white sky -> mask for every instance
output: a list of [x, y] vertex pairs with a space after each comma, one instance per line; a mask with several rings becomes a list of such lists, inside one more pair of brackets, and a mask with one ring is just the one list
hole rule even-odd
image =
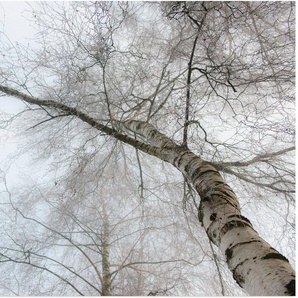
[[[28, 3], [23, 1], [0, 1], [0, 38], [3, 33], [9, 38], [12, 43], [17, 43], [15, 42], [24, 43], [28, 43], [34, 35], [34, 30], [25, 16], [26, 15], [25, 10], [28, 9]], [[19, 110], [22, 106], [21, 102], [14, 100], [10, 100], [7, 98], [0, 97], [0, 112], [4, 111], [5, 112], [11, 113], [15, 112], [15, 109]]]
[[[1, 35], [4, 33], [14, 45], [17, 41], [18, 43], [27, 44], [34, 35], [34, 30], [25, 17], [26, 13], [24, 11], [28, 8], [28, 4], [23, 1], [0, 1], [0, 37], [3, 38]], [[14, 153], [20, 143], [17, 137], [15, 137], [15, 133], [8, 129], [6, 129], [0, 126], [0, 170], [7, 170], [4, 161], [10, 155]], [[24, 106], [22, 102], [5, 96], [0, 96], [0, 121], [2, 118], [4, 112], [12, 115], [21, 111]], [[24, 155], [23, 157], [15, 161], [7, 176], [8, 182], [13, 184], [16, 182], [19, 175], [22, 171], [27, 158]]]
[[23, 1], [0, 1], [0, 11], [1, 31], [5, 31], [3, 32], [10, 37], [11, 41], [26, 42], [27, 38], [32, 37], [34, 33], [32, 26], [30, 25], [28, 21], [25, 17], [26, 13], [24, 12], [28, 7], [28, 3]]

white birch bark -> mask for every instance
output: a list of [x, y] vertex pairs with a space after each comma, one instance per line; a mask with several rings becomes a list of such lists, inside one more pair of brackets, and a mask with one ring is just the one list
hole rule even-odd
[[164, 159], [172, 164], [184, 174], [191, 182], [200, 196], [201, 200], [199, 214], [199, 218], [207, 233], [212, 242], [219, 247], [222, 252], [226, 257], [226, 260], [236, 282], [251, 295], [265, 296], [269, 295], [282, 296], [295, 295], [295, 273], [288, 260], [259, 236], [248, 219], [241, 215], [238, 199], [232, 189], [225, 182], [216, 169], [211, 165], [197, 156], [189, 150], [181, 147], [159, 132], [151, 125], [147, 123], [138, 121], [127, 121], [125, 126], [136, 133], [146, 138], [149, 144], [160, 149]]
[[195, 188], [201, 199], [199, 214], [199, 218], [206, 231], [208, 236], [213, 243], [218, 246], [226, 258], [227, 263], [237, 283], [251, 295], [295, 296], [295, 273], [288, 260], [259, 236], [248, 219], [241, 215], [238, 199], [232, 189], [227, 185], [214, 166], [205, 161], [186, 148], [177, 144], [146, 122], [131, 120], [124, 123], [118, 122], [119, 127], [129, 130], [146, 139], [147, 144], [119, 132], [100, 123], [84, 113], [60, 103], [49, 100], [45, 101], [22, 93], [16, 90], [0, 85], [0, 91], [12, 96], [19, 98], [27, 103], [60, 110], [78, 118], [98, 130], [142, 151], [172, 164], [188, 178]]

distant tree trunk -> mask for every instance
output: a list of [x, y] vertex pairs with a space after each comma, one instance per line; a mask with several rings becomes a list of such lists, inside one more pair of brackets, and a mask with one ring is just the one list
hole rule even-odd
[[[101, 123], [86, 114], [64, 104], [49, 100], [42, 100], [22, 93], [16, 90], [0, 85], [0, 91], [19, 98], [28, 103], [56, 109], [78, 118], [106, 134], [111, 136], [144, 152], [172, 164], [190, 180], [199, 195], [201, 200], [198, 216], [210, 239], [222, 252], [226, 256], [226, 260], [236, 282], [251, 295], [265, 296], [270, 295], [276, 296], [295, 295], [295, 273], [288, 260], [259, 236], [248, 219], [241, 215], [238, 199], [233, 191], [221, 176], [216, 168], [193, 153], [185, 146], [181, 146], [155, 129], [155, 127], [145, 122], [133, 120], [118, 123], [119, 129], [132, 131], [134, 135], [141, 136], [146, 139], [146, 144]], [[108, 245], [103, 251], [103, 266], [104, 272], [108, 277]], [[110, 289], [106, 283], [106, 289]]]
[[109, 238], [110, 233], [110, 229], [109, 220], [106, 211], [105, 206], [105, 202], [103, 205], [103, 226], [102, 247], [102, 270], [103, 274], [102, 279], [102, 296], [110, 296], [111, 294], [111, 277], [110, 270], [109, 251], [110, 245], [109, 241], [110, 237]]

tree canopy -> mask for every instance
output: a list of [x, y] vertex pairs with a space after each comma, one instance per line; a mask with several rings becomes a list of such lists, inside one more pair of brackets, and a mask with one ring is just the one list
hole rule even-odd
[[[2, 228], [0, 244], [1, 280], [1, 295], [213, 295], [246, 295], [240, 278], [226, 263], [232, 255], [221, 253], [215, 236], [210, 235], [200, 211], [208, 195], [219, 190], [208, 186], [209, 178], [199, 188], [193, 183], [197, 177], [216, 170], [237, 196], [235, 207], [239, 221], [250, 225], [293, 266], [295, 261], [295, 164], [294, 160], [295, 144], [295, 2], [186, 2], [44, 2], [32, 4], [26, 15], [38, 34], [26, 44], [12, 41], [4, 27], [0, 34], [0, 87], [2, 106], [21, 100], [18, 112], [6, 115], [1, 109], [1, 129], [16, 133], [21, 145], [17, 154], [0, 162], [2, 184], [1, 207]], [[191, 152], [206, 164], [205, 172], [194, 172], [190, 180], [191, 161], [181, 171], [177, 156], [168, 157], [175, 149], [181, 155]], [[30, 159], [15, 184], [9, 181], [9, 171], [22, 155]], [[220, 223], [220, 208], [208, 217], [208, 221]], [[286, 288], [293, 294], [293, 282]], [[283, 258], [274, 254], [272, 258]]]

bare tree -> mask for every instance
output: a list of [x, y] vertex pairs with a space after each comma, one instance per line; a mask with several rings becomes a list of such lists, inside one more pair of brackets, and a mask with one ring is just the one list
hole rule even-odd
[[[7, 198], [2, 197], [2, 202], [8, 206], [2, 209], [2, 217], [5, 222], [8, 217], [10, 224], [3, 225], [1, 247], [1, 257], [0, 261], [7, 269], [12, 264], [19, 266], [19, 272], [23, 271], [32, 277], [32, 281], [26, 290], [20, 289], [18, 295], [26, 293], [31, 294], [47, 295], [51, 293], [59, 295], [147, 295], [154, 292], [165, 292], [169, 294], [173, 288], [179, 289], [187, 280], [174, 279], [168, 272], [180, 276], [182, 270], [194, 268], [196, 264], [192, 264], [191, 254], [182, 251], [179, 255], [173, 250], [165, 256], [158, 248], [167, 248], [169, 240], [154, 246], [149, 243], [159, 234], [160, 239], [165, 238], [170, 235], [175, 227], [170, 221], [170, 217], [159, 220], [156, 212], [142, 215], [140, 204], [122, 204], [122, 200], [131, 200], [135, 203], [133, 198], [126, 197], [131, 190], [127, 187], [113, 197], [107, 197], [110, 193], [104, 183], [97, 183], [100, 193], [95, 191], [90, 194], [84, 193], [83, 183], [75, 183], [75, 188], [69, 187], [73, 195], [61, 191], [63, 182], [59, 181], [52, 191], [39, 189], [29, 191], [19, 195], [21, 201], [14, 201], [13, 193], [6, 189]], [[32, 276], [31, 270], [39, 272], [45, 271], [39, 276]], [[36, 197], [39, 202], [38, 206], [30, 204]], [[138, 225], [140, 218], [144, 222], [143, 226]], [[143, 282], [136, 282], [140, 277], [144, 278]], [[45, 287], [41, 287], [43, 283], [50, 283]], [[195, 243], [188, 246], [195, 248]], [[5, 176], [3, 176], [4, 181], [7, 187]], [[182, 242], [176, 237], [175, 241]], [[115, 208], [122, 211], [115, 212]], [[147, 281], [149, 275], [151, 282]], [[100, 179], [105, 179], [104, 174]], [[10, 227], [16, 232], [11, 232]]]
[[[249, 219], [242, 215], [239, 200], [243, 205], [250, 204], [256, 208], [263, 202], [270, 207], [269, 197], [277, 197], [276, 205], [287, 210], [280, 218], [285, 218], [284, 230], [292, 230], [294, 193], [295, 178], [293, 157], [294, 143], [294, 2], [168, 2], [164, 3], [84, 2], [62, 4], [43, 4], [31, 14], [39, 27], [40, 48], [31, 50], [3, 42], [2, 49], [10, 49], [11, 54], [2, 58], [0, 91], [4, 94], [22, 100], [25, 104], [24, 112], [19, 117], [31, 122], [30, 134], [37, 152], [46, 157], [53, 156], [71, 168], [75, 159], [84, 168], [100, 150], [105, 150], [106, 160], [98, 165], [98, 173], [102, 173], [110, 162], [109, 153], [114, 153], [125, 160], [125, 164], [136, 164], [137, 168], [125, 167], [128, 176], [138, 171], [139, 194], [142, 201], [147, 200], [149, 191], [144, 184], [144, 162], [149, 154], [157, 158], [156, 163], [165, 162], [175, 167], [182, 175], [184, 184], [182, 206], [198, 212], [198, 218], [210, 239], [223, 254], [236, 282], [251, 295], [295, 295], [295, 274], [287, 258], [275, 249], [259, 235]], [[110, 275], [108, 263], [108, 246], [102, 255], [107, 257], [102, 269], [106, 277]], [[263, 216], [259, 222], [258, 228], [270, 228]], [[110, 281], [107, 277], [104, 289], [109, 294]], [[154, 289], [150, 295], [161, 294], [160, 289]], [[132, 151], [130, 147], [134, 149], [135, 159], [131, 159]], [[108, 239], [108, 228], [105, 234], [104, 239]]]

